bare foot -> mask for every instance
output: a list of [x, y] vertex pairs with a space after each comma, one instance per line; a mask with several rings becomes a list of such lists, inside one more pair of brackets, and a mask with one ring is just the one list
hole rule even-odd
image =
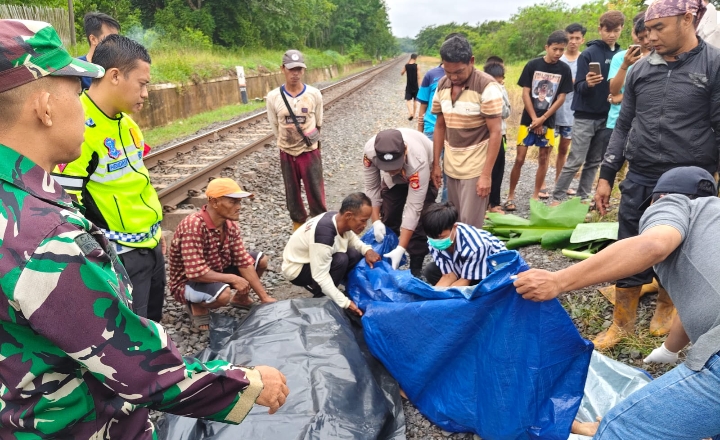
[[248, 294], [242, 295], [237, 294], [231, 301], [231, 305], [241, 306], [245, 307], [246, 306], [250, 306], [254, 305], [254, 301], [251, 300]]
[[595, 435], [597, 431], [599, 426], [599, 422], [583, 422], [573, 421], [571, 429], [571, 433], [576, 434], [587, 436], [591, 437]]

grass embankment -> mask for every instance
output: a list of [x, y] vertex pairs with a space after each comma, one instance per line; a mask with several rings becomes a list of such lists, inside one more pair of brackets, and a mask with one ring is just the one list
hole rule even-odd
[[229, 120], [243, 114], [265, 107], [265, 102], [252, 101], [247, 104], [241, 104], [225, 106], [208, 112], [201, 113], [185, 119], [176, 120], [165, 126], [146, 130], [143, 132], [146, 142], [152, 146], [158, 146], [192, 134], [216, 122]]
[[[235, 75], [235, 66], [244, 66], [246, 74], [274, 72], [279, 70], [284, 50], [252, 50], [211, 48], [207, 49], [195, 48], [187, 48], [163, 45], [156, 47], [149, 44], [148, 48], [152, 61], [151, 69], [152, 83], [178, 83], [197, 82], [224, 76], [229, 74]], [[355, 60], [333, 51], [322, 51], [314, 49], [305, 49], [303, 53], [308, 68], [323, 67], [333, 65], [341, 66], [363, 60]], [[76, 57], [87, 53], [88, 47], [87, 43], [80, 43], [68, 50]]]

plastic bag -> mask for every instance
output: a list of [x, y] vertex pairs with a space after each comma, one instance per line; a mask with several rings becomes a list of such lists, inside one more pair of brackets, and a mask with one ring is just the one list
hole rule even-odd
[[267, 408], [256, 405], [240, 425], [232, 425], [165, 414], [158, 424], [159, 440], [311, 439], [315, 440], [346, 439], [362, 440], [373, 439], [405, 439], [405, 422], [398, 385], [381, 364], [369, 354], [363, 340], [362, 329], [333, 302], [324, 299], [296, 299], [255, 307], [242, 322], [221, 314], [212, 314], [210, 346], [197, 356], [201, 360], [225, 359], [240, 365], [268, 365], [276, 367], [286, 376], [290, 393], [286, 403], [275, 415], [268, 415]]
[[[409, 271], [394, 271], [384, 261], [369, 269], [363, 260], [349, 276], [347, 293], [366, 312], [362, 320], [366, 341], [370, 350], [387, 368], [416, 407], [431, 421], [447, 431], [476, 433], [486, 440], [523, 439], [567, 439], [581, 400], [593, 346], [580, 336], [570, 318], [557, 300], [538, 303], [522, 299], [513, 286], [511, 276], [529, 268], [516, 251], [495, 254], [489, 260], [492, 271], [486, 279], [472, 289], [436, 289], [412, 276]], [[387, 243], [374, 243], [371, 233], [362, 238], [381, 254]]]

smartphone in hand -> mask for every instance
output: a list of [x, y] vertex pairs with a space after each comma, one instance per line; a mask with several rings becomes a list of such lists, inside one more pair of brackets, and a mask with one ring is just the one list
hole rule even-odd
[[634, 52], [636, 54], [638, 53], [641, 47], [639, 44], [633, 44], [628, 47], [628, 50], [630, 50]]
[[589, 71], [595, 74], [600, 75], [602, 74], [601, 71], [600, 63], [596, 62], [590, 62], [589, 65]]

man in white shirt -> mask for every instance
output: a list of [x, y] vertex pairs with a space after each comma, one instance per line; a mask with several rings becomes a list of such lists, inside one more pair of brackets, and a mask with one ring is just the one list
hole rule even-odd
[[339, 306], [362, 317], [362, 311], [337, 287], [351, 269], [364, 257], [370, 267], [381, 259], [380, 255], [373, 251], [371, 246], [364, 243], [356, 236], [364, 230], [372, 212], [370, 199], [364, 194], [359, 192], [351, 194], [344, 199], [339, 212], [330, 211], [310, 219], [293, 233], [283, 252], [282, 273], [292, 284], [303, 287], [312, 292], [314, 297], [328, 296]]

